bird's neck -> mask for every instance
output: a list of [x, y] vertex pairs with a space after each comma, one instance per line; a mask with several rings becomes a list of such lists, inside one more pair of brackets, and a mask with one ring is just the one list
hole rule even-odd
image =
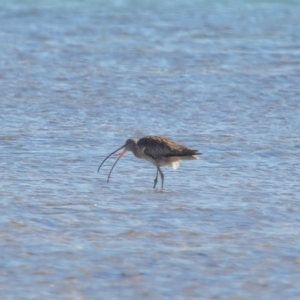
[[133, 153], [135, 157], [141, 158], [143, 156], [141, 152], [141, 148], [140, 150], [139, 147], [136, 145], [135, 144], [132, 150]]

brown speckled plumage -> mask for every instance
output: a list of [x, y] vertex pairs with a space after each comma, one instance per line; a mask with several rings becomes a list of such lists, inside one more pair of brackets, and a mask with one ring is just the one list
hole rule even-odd
[[199, 154], [197, 150], [192, 150], [186, 147], [175, 142], [169, 138], [165, 137], [157, 136], [149, 136], [142, 138], [137, 141], [137, 146], [140, 148], [145, 148], [144, 153], [154, 159], [159, 159], [164, 157], [179, 156], [190, 156]]
[[160, 136], [147, 136], [137, 140], [132, 138], [127, 140], [125, 144], [120, 148], [115, 151], [105, 158], [97, 170], [99, 171], [104, 162], [112, 155], [123, 148], [125, 149], [120, 153], [118, 158], [111, 169], [108, 178], [107, 183], [114, 167], [118, 161], [127, 151], [131, 151], [136, 157], [148, 160], [156, 166], [157, 170], [156, 177], [154, 181], [154, 189], [156, 185], [158, 177], [158, 173], [160, 173], [162, 181], [162, 190], [163, 188], [164, 176], [160, 168], [162, 166], [171, 166], [175, 169], [177, 169], [181, 160], [190, 160], [197, 159], [197, 155], [201, 154], [196, 150], [192, 150], [186, 147], [175, 142], [169, 138]]

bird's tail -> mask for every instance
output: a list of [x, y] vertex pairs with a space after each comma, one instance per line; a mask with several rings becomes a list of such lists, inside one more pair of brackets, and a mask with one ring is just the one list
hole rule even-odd
[[197, 151], [196, 152], [194, 155], [191, 156], [195, 159], [198, 159], [198, 156], [203, 154]]
[[191, 151], [187, 151], [183, 153], [169, 154], [165, 156], [168, 157], [174, 157], [172, 156], [181, 157], [190, 156], [197, 155], [201, 155], [203, 154], [197, 151], [199, 150], [189, 150]]
[[170, 157], [179, 157], [183, 160], [185, 160], [198, 159], [198, 155], [202, 155], [203, 154], [197, 151], [199, 150], [190, 150], [189, 152], [176, 154], [170, 154], [165, 156]]

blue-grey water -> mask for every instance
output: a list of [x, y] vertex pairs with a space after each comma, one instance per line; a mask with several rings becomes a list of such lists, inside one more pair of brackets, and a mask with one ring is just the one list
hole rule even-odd
[[[300, 56], [300, 1], [157, 1], [100, 1], [2, 1], [0, 5], [0, 224], [0, 299], [271, 299], [300, 299], [300, 294]], [[116, 157], [110, 158], [97, 174], [97, 167], [107, 155], [123, 145], [127, 138], [151, 135], [164, 135], [203, 153], [200, 160], [183, 162], [177, 171], [164, 167], [165, 191], [152, 189], [156, 171], [154, 166], [128, 153], [118, 162], [108, 185], [105, 180]]]

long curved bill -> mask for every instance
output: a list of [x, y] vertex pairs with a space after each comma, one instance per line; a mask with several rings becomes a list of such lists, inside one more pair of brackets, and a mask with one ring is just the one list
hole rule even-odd
[[[127, 151], [127, 149], [124, 149], [119, 155], [118, 153], [118, 157], [111, 169], [108, 176], [107, 183], [109, 182], [110, 176], [115, 166], [119, 160]], [[98, 169], [98, 173], [101, 167], [107, 159], [120, 150], [126, 146], [124, 144], [123, 146], [119, 148], [110, 154], [103, 160]]]
[[110, 171], [108, 176], [107, 183], [109, 183], [109, 180], [112, 172], [115, 166], [120, 159], [127, 151], [126, 147], [119, 155], [118, 153], [118, 157], [117, 159], [113, 165]]

